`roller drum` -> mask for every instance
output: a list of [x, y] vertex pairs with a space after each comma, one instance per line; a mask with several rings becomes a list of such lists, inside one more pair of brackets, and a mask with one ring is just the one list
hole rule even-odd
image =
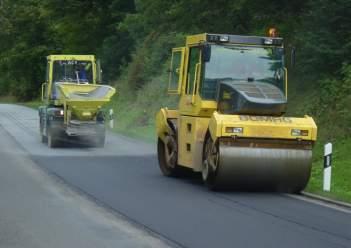
[[249, 190], [274, 190], [286, 192], [298, 192], [302, 190], [306, 187], [310, 176], [312, 160], [312, 150], [284, 148], [285, 149], [275, 148], [264, 148], [242, 147], [237, 147], [223, 144], [219, 144], [219, 161], [214, 184], [215, 183], [216, 187], [224, 188], [228, 187]]

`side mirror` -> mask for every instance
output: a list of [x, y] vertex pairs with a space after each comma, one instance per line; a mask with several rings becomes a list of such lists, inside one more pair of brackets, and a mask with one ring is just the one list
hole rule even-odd
[[42, 101], [46, 100], [47, 98], [47, 83], [46, 82], [42, 84], [42, 96], [41, 94]]
[[295, 67], [296, 57], [296, 48], [294, 47], [291, 48], [290, 61], [291, 59], [290, 64], [293, 69]]
[[211, 46], [208, 44], [204, 44], [202, 48], [202, 54], [204, 63], [205, 62], [209, 62], [211, 57]]

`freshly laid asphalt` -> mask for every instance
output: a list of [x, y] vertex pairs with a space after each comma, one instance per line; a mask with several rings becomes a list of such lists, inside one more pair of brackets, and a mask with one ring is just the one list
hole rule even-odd
[[84, 195], [78, 193], [56, 178], [48, 176], [43, 170], [34, 163], [28, 154], [0, 125], [0, 248], [52, 248], [73, 247], [77, 248], [114, 247], [169, 247], [166, 243], [142, 229], [133, 225], [124, 217], [106, 209], [92, 201]]
[[69, 187], [111, 211], [115, 211], [139, 227], [168, 240], [171, 246], [190, 247], [326, 247], [351, 247], [351, 211], [334, 208], [284, 195], [271, 193], [209, 192], [202, 184], [198, 177], [192, 176], [180, 179], [167, 178], [162, 176], [159, 170], [155, 152], [155, 146], [111, 133], [107, 137], [106, 148], [91, 148], [72, 145], [65, 148], [50, 149], [39, 141], [37, 112], [25, 107], [13, 105], [0, 105], [0, 126], [29, 154], [31, 161], [48, 174], [61, 180]]

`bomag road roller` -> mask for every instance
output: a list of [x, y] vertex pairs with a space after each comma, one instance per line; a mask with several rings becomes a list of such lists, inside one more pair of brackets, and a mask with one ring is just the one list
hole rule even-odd
[[42, 84], [42, 96], [43, 106], [39, 107], [40, 127], [40, 133], [42, 142], [47, 142], [49, 147], [55, 147], [61, 145], [66, 141], [75, 137], [88, 141], [99, 147], [103, 147], [105, 142], [105, 112], [102, 107], [108, 103], [115, 92], [115, 89], [106, 85], [99, 85], [101, 82], [101, 73], [100, 64], [93, 55], [52, 55], [47, 57], [47, 61], [46, 82]]
[[312, 150], [317, 134], [317, 128], [313, 119], [306, 115], [301, 118], [284, 117], [287, 103], [287, 68], [285, 68], [283, 39], [278, 37], [263, 37], [205, 33], [186, 37], [186, 46], [172, 49], [172, 59], [169, 78], [169, 94], [179, 94], [178, 110], [163, 108], [156, 115], [156, 124], [158, 139], [158, 158], [161, 171], [166, 176], [178, 176], [184, 166], [196, 172], [201, 172], [203, 180], [210, 189], [228, 188], [239, 190], [259, 191], [264, 190], [287, 192], [299, 192], [304, 189], [310, 178]]

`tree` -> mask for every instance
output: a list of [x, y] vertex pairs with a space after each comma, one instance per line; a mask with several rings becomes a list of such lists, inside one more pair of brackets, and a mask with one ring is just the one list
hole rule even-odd
[[351, 0], [314, 0], [310, 2], [309, 11], [303, 17], [304, 22], [300, 30], [299, 42], [301, 47], [300, 58], [299, 60], [307, 72], [308, 71], [320, 75], [320, 71], [325, 74], [341, 75], [340, 72], [343, 64], [349, 64], [351, 57], [351, 32], [350, 28], [351, 24]]
[[47, 23], [47, 14], [46, 10], [42, 8], [42, 0], [3, 0], [0, 11], [2, 17], [0, 24], [0, 35], [2, 42], [0, 49], [0, 61], [1, 81], [9, 86], [5, 87], [12, 92], [11, 93], [24, 99], [29, 99], [39, 94], [37, 90], [43, 81], [45, 56], [53, 49], [49, 46], [54, 43], [51, 38]]

